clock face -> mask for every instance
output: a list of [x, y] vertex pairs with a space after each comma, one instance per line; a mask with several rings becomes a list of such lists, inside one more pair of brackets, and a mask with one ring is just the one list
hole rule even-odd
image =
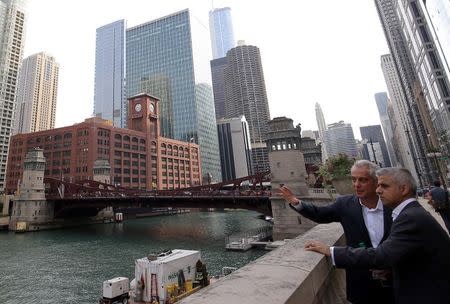
[[142, 105], [139, 103], [135, 105], [135, 110], [136, 112], [140, 112], [142, 108]]
[[153, 113], [154, 111], [154, 104], [152, 103], [150, 103], [150, 112]]

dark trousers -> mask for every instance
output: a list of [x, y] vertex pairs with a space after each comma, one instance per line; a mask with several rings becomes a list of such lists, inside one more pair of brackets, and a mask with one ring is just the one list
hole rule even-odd
[[370, 294], [368, 298], [364, 300], [358, 301], [353, 301], [350, 303], [355, 304], [395, 304], [394, 292], [392, 287], [391, 286], [387, 287], [383, 287], [381, 281], [377, 280], [373, 280], [372, 282], [372, 286]]

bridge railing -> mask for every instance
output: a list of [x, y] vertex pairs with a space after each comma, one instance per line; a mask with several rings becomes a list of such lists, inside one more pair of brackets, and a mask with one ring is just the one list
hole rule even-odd
[[[46, 197], [52, 199], [81, 198], [110, 197], [152, 197], [159, 196], [168, 197], [183, 196], [187, 197], [200, 196], [225, 196], [229, 197], [244, 196], [262, 196], [267, 197], [271, 195], [270, 191], [263, 186], [263, 182], [267, 182], [271, 172], [260, 172], [254, 175], [240, 178], [230, 181], [214, 184], [198, 186], [180, 189], [164, 190], [153, 190], [149, 191], [138, 189], [127, 188], [108, 184], [92, 180], [85, 180], [73, 182], [48, 177], [44, 178], [46, 190]], [[245, 185], [246, 180], [253, 186], [249, 188], [249, 184]], [[224, 189], [231, 186], [231, 189]], [[259, 190], [257, 185], [260, 185]]]
[[309, 187], [308, 192], [309, 197], [320, 198], [329, 198], [332, 196], [336, 197], [337, 193], [335, 189], [316, 188], [310, 188]]

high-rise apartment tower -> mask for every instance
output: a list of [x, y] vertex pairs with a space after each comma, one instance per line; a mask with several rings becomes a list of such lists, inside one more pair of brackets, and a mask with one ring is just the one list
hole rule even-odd
[[26, 13], [25, 8], [27, 0], [0, 0], [0, 95], [0, 124], [1, 128], [0, 137], [0, 191], [4, 190], [6, 166], [8, 155], [9, 142], [13, 127], [19, 69], [22, 62], [24, 44], [26, 20]]
[[17, 105], [15, 115], [14, 134], [35, 132], [55, 128], [55, 120], [59, 72], [59, 65], [55, 60], [55, 58], [45, 53], [39, 53], [23, 59], [22, 67], [19, 74], [19, 79], [17, 97]]
[[249, 45], [241, 45], [228, 51], [227, 56], [227, 63], [225, 81], [225, 92], [226, 100], [225, 104], [226, 118], [238, 117], [244, 115], [248, 123], [252, 148], [252, 159], [254, 168], [254, 172], [261, 172], [269, 170], [268, 150], [265, 142], [270, 118], [268, 103], [260, 52], [258, 47]]

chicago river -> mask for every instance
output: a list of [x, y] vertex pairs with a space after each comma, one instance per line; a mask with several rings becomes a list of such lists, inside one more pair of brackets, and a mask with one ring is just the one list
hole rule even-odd
[[241, 210], [224, 212], [201, 212], [128, 220], [122, 223], [97, 224], [74, 228], [20, 234], [6, 231], [0, 233], [0, 304], [33, 303], [81, 303], [86, 304], [97, 303], [102, 291], [102, 282], [115, 277], [123, 276], [134, 279], [134, 259], [145, 257], [150, 253], [156, 253], [170, 249], [180, 249], [201, 250], [202, 260], [207, 264], [209, 275], [218, 275], [224, 266], [241, 267], [263, 255], [266, 251], [254, 250], [243, 252], [231, 252], [225, 250], [225, 237], [229, 234], [244, 232], [270, 224], [258, 218], [258, 213], [250, 211]]

